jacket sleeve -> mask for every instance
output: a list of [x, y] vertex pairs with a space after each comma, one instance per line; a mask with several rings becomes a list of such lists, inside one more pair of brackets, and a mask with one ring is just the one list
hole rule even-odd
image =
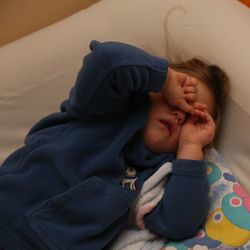
[[118, 112], [126, 108], [130, 97], [132, 93], [141, 94], [150, 92], [159, 92], [165, 82], [168, 66], [168, 62], [161, 58], [153, 56], [145, 51], [131, 45], [117, 42], [109, 42], [101, 43], [93, 40], [90, 44], [91, 52], [84, 58], [83, 65], [78, 74], [75, 85], [71, 91], [69, 99], [64, 102], [60, 107], [63, 112], [72, 111], [76, 112], [82, 116], [87, 115], [94, 115]]
[[206, 172], [206, 166], [204, 161], [184, 160], [175, 160], [173, 163], [173, 171], [166, 185], [163, 198], [150, 214], [146, 215], [144, 219], [147, 227], [154, 232], [155, 232], [167, 239], [176, 240], [180, 240], [194, 236], [197, 232], [199, 228], [206, 218], [208, 209], [208, 200], [209, 186]]
[[[145, 97], [145, 93], [152, 92], [160, 92], [165, 81], [168, 68], [168, 62], [161, 58], [150, 55], [149, 53], [134, 46], [123, 43], [115, 42], [107, 42], [101, 43], [93, 40], [90, 44], [90, 53], [84, 57], [83, 64], [78, 74], [74, 87], [72, 88], [68, 99], [61, 104], [61, 112], [54, 113], [42, 119], [31, 129], [26, 137], [25, 143], [32, 143], [39, 133], [39, 138], [46, 138], [54, 136], [64, 129], [69, 124], [73, 121], [87, 117], [118, 113], [125, 111], [130, 103], [140, 103], [140, 96]], [[54, 130], [47, 130], [47, 128], [54, 128]]]

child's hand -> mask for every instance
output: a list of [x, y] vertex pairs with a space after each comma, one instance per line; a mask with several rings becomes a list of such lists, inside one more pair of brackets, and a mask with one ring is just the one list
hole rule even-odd
[[194, 110], [192, 105], [190, 105], [196, 101], [197, 88], [196, 87], [197, 83], [198, 83], [196, 79], [191, 77], [186, 74], [179, 72], [176, 71], [169, 68], [167, 77], [164, 87], [163, 85], [162, 93], [165, 99], [169, 104], [178, 108], [183, 111], [183, 112], [192, 114]]
[[215, 134], [215, 129], [216, 125], [211, 115], [208, 113], [206, 105], [201, 103], [197, 103], [193, 104], [194, 110], [193, 114], [188, 117], [187, 120], [183, 126], [180, 135], [179, 142], [179, 146], [177, 156], [178, 158], [195, 159], [202, 159], [203, 157], [202, 149], [207, 145], [212, 142]]

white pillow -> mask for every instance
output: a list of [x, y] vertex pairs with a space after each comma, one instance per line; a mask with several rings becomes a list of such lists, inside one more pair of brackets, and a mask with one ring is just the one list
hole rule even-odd
[[[88, 44], [93, 39], [104, 41], [110, 40], [130, 43], [143, 48], [156, 55], [174, 60], [179, 58], [187, 59], [196, 55], [219, 65], [226, 70], [232, 80], [232, 91], [223, 122], [220, 141], [218, 145], [219, 151], [228, 163], [232, 172], [244, 187], [250, 192], [249, 178], [250, 174], [250, 135], [247, 130], [250, 126], [250, 102], [249, 98], [250, 90], [249, 84], [250, 76], [249, 66], [250, 56], [250, 20], [249, 9], [236, 0], [188, 0], [102, 0], [89, 8], [81, 11], [57, 23], [14, 42], [0, 48], [0, 118], [0, 163], [15, 149], [23, 144], [23, 140], [30, 127], [38, 120], [47, 114], [58, 110], [62, 100], [66, 98], [81, 65], [82, 57], [89, 51]], [[166, 40], [166, 20], [167, 20], [168, 46]]]

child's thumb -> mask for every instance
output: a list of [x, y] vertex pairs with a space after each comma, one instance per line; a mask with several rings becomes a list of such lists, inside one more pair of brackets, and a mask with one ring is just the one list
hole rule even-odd
[[188, 103], [187, 102], [186, 100], [182, 99], [181, 99], [176, 106], [181, 110], [186, 113], [193, 114], [194, 109], [193, 106]]

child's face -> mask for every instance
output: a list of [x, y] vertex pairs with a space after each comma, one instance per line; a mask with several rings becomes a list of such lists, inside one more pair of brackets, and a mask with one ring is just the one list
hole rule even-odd
[[[144, 142], [147, 148], [151, 151], [155, 153], [176, 153], [178, 147], [179, 137], [182, 127], [186, 121], [187, 114], [175, 107], [169, 105], [166, 101], [161, 93], [150, 93], [151, 105], [147, 122], [144, 128], [142, 133]], [[208, 108], [208, 112], [212, 115], [214, 108], [214, 97], [212, 92], [206, 84], [198, 80], [197, 91], [197, 95], [196, 102], [198, 102], [206, 104]]]

